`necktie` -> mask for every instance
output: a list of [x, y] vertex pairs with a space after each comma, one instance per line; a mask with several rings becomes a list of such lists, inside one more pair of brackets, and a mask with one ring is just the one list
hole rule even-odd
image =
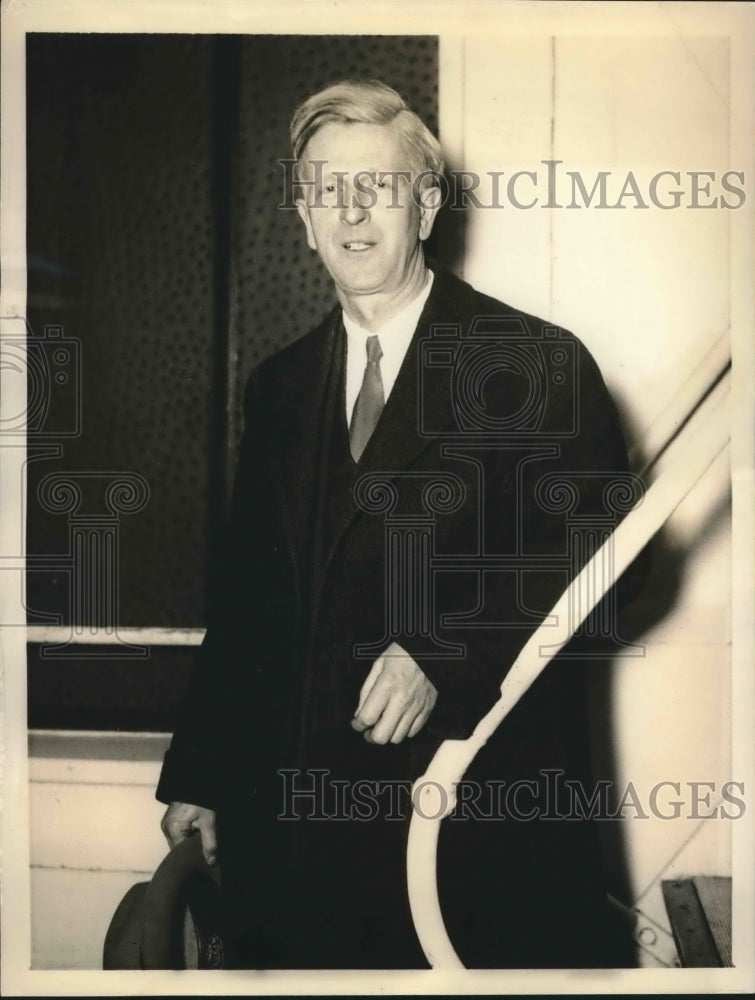
[[368, 337], [366, 342], [367, 360], [362, 383], [353, 411], [349, 430], [350, 448], [354, 461], [358, 462], [377, 424], [385, 403], [383, 383], [379, 364], [383, 354], [377, 334]]

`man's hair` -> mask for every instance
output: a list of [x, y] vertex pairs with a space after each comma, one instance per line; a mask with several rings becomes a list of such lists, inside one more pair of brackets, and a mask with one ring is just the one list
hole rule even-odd
[[394, 89], [378, 80], [347, 79], [333, 84], [311, 96], [296, 108], [291, 121], [290, 130], [291, 145], [297, 165], [295, 175], [299, 174], [298, 166], [309, 141], [320, 128], [329, 123], [393, 125], [402, 141], [409, 157], [412, 170], [418, 174], [423, 174], [422, 187], [439, 186], [444, 164], [440, 144], [417, 114], [411, 110], [403, 99]]

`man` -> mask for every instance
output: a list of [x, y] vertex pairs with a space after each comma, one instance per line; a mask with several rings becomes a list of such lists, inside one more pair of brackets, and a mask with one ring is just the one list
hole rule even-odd
[[[464, 738], [496, 699], [503, 676], [586, 554], [572, 554], [567, 513], [606, 526], [605, 488], [626, 472], [626, 455], [615, 411], [594, 362], [576, 338], [486, 296], [425, 259], [423, 250], [442, 200], [442, 157], [437, 141], [394, 91], [379, 82], [346, 82], [327, 88], [296, 109], [291, 130], [300, 196], [296, 202], [308, 239], [333, 279], [339, 304], [320, 326], [253, 372], [245, 396], [245, 428], [221, 581], [213, 593], [208, 630], [185, 711], [165, 760], [157, 797], [169, 804], [162, 826], [172, 845], [199, 830], [206, 856], [220, 865], [228, 909], [229, 963], [242, 967], [424, 967], [407, 903], [404, 853], [411, 806], [405, 792], [444, 738]], [[466, 965], [493, 967], [610, 965], [596, 838], [590, 823], [543, 815], [544, 773], [585, 783], [588, 775], [582, 667], [567, 659], [549, 667], [477, 758], [470, 774], [472, 792], [513, 789], [518, 794], [447, 821], [440, 841], [440, 891], [451, 937]]]

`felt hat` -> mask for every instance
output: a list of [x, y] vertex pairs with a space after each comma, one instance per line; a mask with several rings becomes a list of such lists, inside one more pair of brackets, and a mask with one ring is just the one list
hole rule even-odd
[[130, 888], [117, 907], [106, 933], [103, 954], [103, 969], [108, 970], [149, 969], [222, 969], [224, 956], [220, 899], [220, 874], [216, 866], [208, 866], [202, 853], [200, 836], [196, 834], [184, 840], [169, 852], [149, 882], [137, 883]]

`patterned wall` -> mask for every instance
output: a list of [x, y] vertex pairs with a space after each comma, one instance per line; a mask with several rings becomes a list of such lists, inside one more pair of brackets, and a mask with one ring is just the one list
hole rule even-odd
[[[28, 38], [28, 199], [29, 317], [35, 336], [42, 336], [47, 324], [62, 324], [65, 337], [80, 341], [81, 434], [73, 439], [64, 438], [61, 459], [37, 459], [29, 468], [29, 549], [40, 555], [68, 550], [67, 517], [50, 512], [37, 498], [37, 486], [48, 474], [84, 472], [133, 472], [144, 478], [150, 491], [145, 508], [120, 522], [120, 621], [127, 626], [198, 624], [203, 610], [202, 579], [205, 571], [210, 446], [213, 432], [214, 202], [210, 182], [213, 157], [211, 123], [212, 40], [193, 36], [34, 35]], [[29, 577], [29, 604], [33, 609], [61, 611], [68, 620], [69, 586], [64, 573], [34, 572]], [[82, 483], [88, 512], [105, 512], [101, 480]], [[52, 442], [67, 417], [61, 413], [59, 427], [50, 426], [45, 440]]]

